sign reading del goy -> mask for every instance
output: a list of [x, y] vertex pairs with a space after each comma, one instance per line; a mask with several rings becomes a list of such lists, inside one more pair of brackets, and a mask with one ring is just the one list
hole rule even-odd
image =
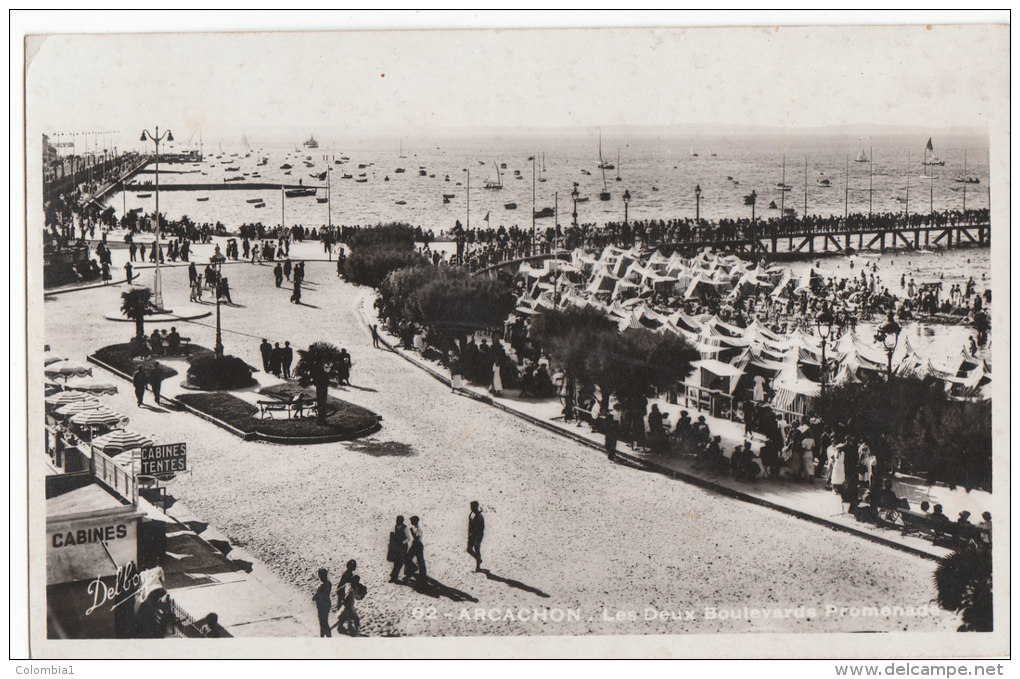
[[140, 474], [144, 476], [151, 476], [186, 471], [186, 443], [181, 443], [147, 446], [141, 447]]

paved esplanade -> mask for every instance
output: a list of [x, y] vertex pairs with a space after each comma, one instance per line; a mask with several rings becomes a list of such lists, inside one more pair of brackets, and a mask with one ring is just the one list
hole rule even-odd
[[[290, 583], [297, 611], [314, 621], [315, 570], [326, 565], [334, 583], [348, 558], [355, 558], [369, 593], [358, 609], [368, 634], [551, 634], [743, 631], [840, 631], [956, 628], [956, 617], [825, 617], [825, 606], [918, 606], [933, 600], [932, 562], [655, 475], [608, 463], [600, 454], [459, 395], [390, 352], [373, 349], [357, 309], [365, 290], [337, 280], [334, 263], [308, 263], [301, 307], [290, 303], [290, 285], [275, 289], [271, 266], [242, 263], [225, 266], [236, 307], [223, 308], [224, 345], [252, 365], [261, 366], [257, 347], [262, 336], [300, 348], [320, 339], [342, 344], [353, 354], [352, 386], [332, 393], [383, 415], [383, 428], [376, 436], [356, 442], [306, 447], [247, 443], [191, 414], [136, 409], [126, 381], [112, 404], [131, 416], [130, 427], [167, 443], [187, 441], [191, 473], [174, 482], [171, 493]], [[45, 303], [46, 339], [56, 352], [79, 360], [98, 346], [128, 340], [133, 325], [102, 320], [102, 313], [119, 304], [122, 285], [61, 295]], [[441, 584], [424, 593], [388, 582], [387, 538], [397, 514], [421, 516], [428, 574]], [[816, 607], [816, 618], [705, 620], [704, 608], [744, 609]], [[494, 576], [474, 572], [474, 561], [465, 551], [469, 501], [480, 500], [487, 517], [481, 564]], [[187, 299], [187, 269], [165, 268], [166, 304]], [[200, 345], [214, 345], [211, 318], [198, 323], [180, 323], [178, 330]], [[645, 620], [647, 609], [695, 609], [695, 620]], [[506, 611], [549, 609], [539, 620], [503, 620]], [[637, 621], [606, 621], [603, 607], [611, 614], [634, 611]], [[579, 611], [579, 620], [553, 620], [568, 609]], [[321, 245], [309, 242], [301, 250], [321, 257]], [[195, 259], [205, 265], [207, 244]]]

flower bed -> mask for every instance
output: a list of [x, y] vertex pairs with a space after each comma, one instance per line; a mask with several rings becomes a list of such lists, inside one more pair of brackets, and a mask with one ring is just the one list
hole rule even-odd
[[180, 395], [177, 400], [194, 409], [221, 421], [246, 434], [252, 434], [272, 440], [286, 439], [280, 442], [300, 443], [320, 439], [324, 442], [352, 439], [373, 433], [380, 428], [380, 417], [367, 409], [335, 398], [329, 398], [330, 413], [326, 425], [321, 425], [313, 418], [289, 419], [260, 419], [257, 406], [228, 393], [209, 392]]
[[[93, 357], [105, 364], [127, 375], [132, 375], [138, 366], [143, 363], [152, 363], [154, 357], [149, 356], [142, 358], [132, 356], [130, 344], [125, 343], [105, 346], [95, 351]], [[161, 363], [160, 368], [164, 378], [176, 375], [178, 371]], [[192, 353], [199, 352], [208, 352], [208, 350], [192, 344], [191, 349]], [[166, 359], [182, 359], [186, 356], [175, 355], [159, 357]]]

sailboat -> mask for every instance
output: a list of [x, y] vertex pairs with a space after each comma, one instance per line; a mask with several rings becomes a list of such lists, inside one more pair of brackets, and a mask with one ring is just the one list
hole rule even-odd
[[497, 173], [497, 181], [493, 183], [490, 179], [486, 181], [483, 188], [487, 189], [498, 190], [503, 188], [502, 179], [498, 165], [494, 160], [493, 163]]
[[400, 148], [399, 155], [398, 157], [402, 159], [406, 158], [406, 156], [403, 151], [402, 144], [402, 138], [401, 136], [400, 143]]
[[546, 178], [542, 175], [545, 171], [545, 165], [544, 158], [545, 160], [544, 151], [541, 155], [541, 162], [539, 170], [539, 175], [537, 181], [540, 182], [546, 182]]
[[616, 182], [622, 181], [622, 179], [620, 175], [620, 169], [622, 165], [620, 158], [620, 152], [618, 151], [617, 174], [615, 178]]
[[864, 163], [869, 162], [863, 146], [862, 146], [858, 156], [854, 162], [860, 163]]
[[930, 136], [925, 147], [922, 164], [926, 169], [929, 166], [945, 166], [945, 161], [937, 158], [934, 153], [932, 139]]
[[612, 163], [606, 163], [602, 158], [602, 145], [601, 128], [599, 131], [599, 156], [600, 160], [599, 164], [599, 168], [604, 170], [607, 169], [611, 170], [616, 168]]

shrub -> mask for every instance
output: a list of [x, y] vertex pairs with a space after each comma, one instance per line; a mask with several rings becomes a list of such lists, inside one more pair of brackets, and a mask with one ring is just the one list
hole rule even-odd
[[374, 287], [378, 287], [387, 276], [392, 272], [402, 268], [422, 263], [422, 257], [412, 248], [403, 249], [398, 246], [383, 244], [375, 244], [352, 250], [344, 264], [344, 276], [349, 282]]
[[105, 346], [95, 351], [93, 357], [127, 375], [132, 375], [140, 365], [150, 370], [156, 365], [164, 379], [176, 375], [177, 371], [161, 363], [156, 363], [150, 358], [135, 358], [130, 343]]
[[207, 354], [193, 358], [189, 361], [190, 365], [187, 374], [188, 385], [205, 390], [224, 390], [245, 388], [257, 383], [251, 374], [255, 369], [236, 356], [226, 356], [218, 357], [214, 354]]

